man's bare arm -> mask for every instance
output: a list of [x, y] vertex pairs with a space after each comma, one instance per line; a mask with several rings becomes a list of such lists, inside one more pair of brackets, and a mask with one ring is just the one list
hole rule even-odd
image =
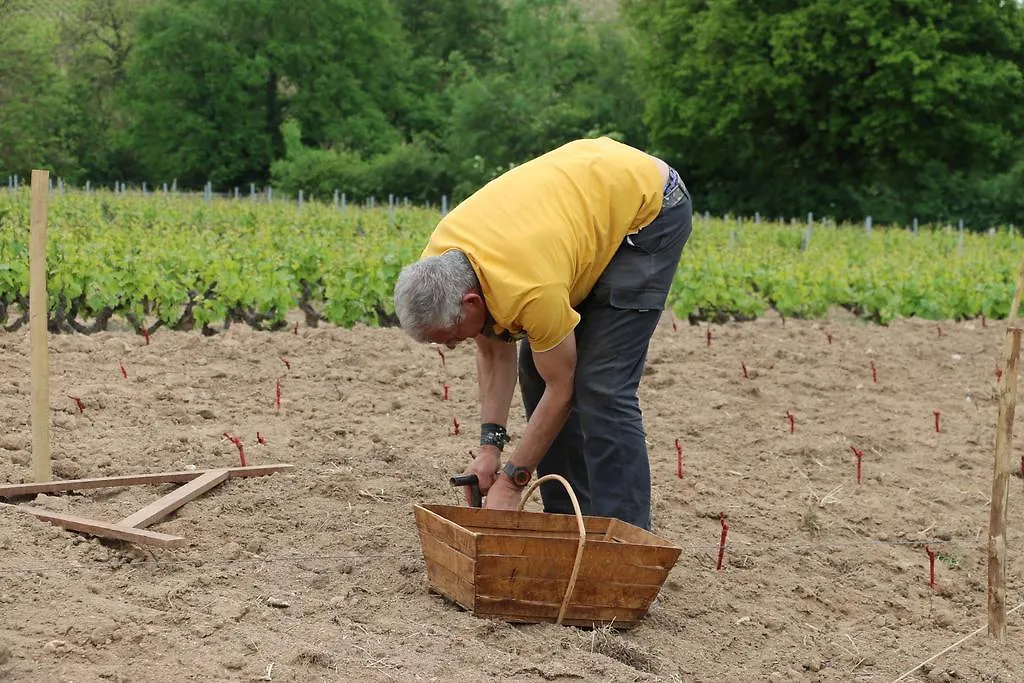
[[511, 459], [517, 466], [535, 469], [564, 425], [570, 411], [574, 388], [576, 361], [575, 335], [570, 333], [563, 341], [548, 351], [533, 354], [534, 362], [538, 372], [545, 383], [544, 392], [528, 423], [522, 438]]
[[478, 335], [475, 339], [477, 345], [476, 360], [481, 410], [481, 423], [494, 423], [506, 426], [517, 379], [517, 348], [515, 344]]
[[[533, 355], [535, 366], [545, 382], [545, 389], [539, 402], [531, 416], [519, 445], [508, 459], [512, 464], [530, 469], [535, 469], [564, 425], [571, 409], [574, 386], [576, 359], [575, 335], [570, 333], [563, 341], [550, 350]], [[521, 490], [505, 476], [499, 476], [489, 490], [486, 503], [486, 508], [516, 510], [520, 501]]]
[[[516, 345], [480, 335], [475, 338], [477, 346], [476, 358], [482, 423], [493, 423], [506, 426], [517, 378], [517, 364]], [[467, 467], [463, 474], [476, 474], [482, 492], [486, 494], [494, 482], [501, 462], [501, 451], [494, 445], [479, 446], [476, 457]], [[469, 505], [469, 493], [467, 488], [466, 499]]]

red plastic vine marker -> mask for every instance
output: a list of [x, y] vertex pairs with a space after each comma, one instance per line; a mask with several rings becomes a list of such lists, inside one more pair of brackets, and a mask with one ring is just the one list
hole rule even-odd
[[453, 434], [457, 437], [460, 433], [460, 424], [455, 416], [452, 417], [453, 427]]
[[677, 454], [677, 477], [682, 480], [683, 477], [683, 452], [681, 444], [678, 438], [675, 441], [675, 446]]
[[870, 366], [872, 377], [874, 383], [877, 383], [877, 370], [874, 361], [870, 361]]
[[706, 332], [707, 346], [710, 347], [712, 342], [712, 332], [710, 327], [709, 327]]
[[224, 436], [236, 446], [239, 452], [240, 461], [242, 466], [244, 467], [246, 466], [246, 462], [244, 450], [244, 447], [240, 438], [231, 436], [225, 431]]
[[446, 382], [443, 385], [443, 400], [447, 401], [448, 399], [449, 401], [449, 386]]
[[729, 525], [725, 522], [724, 513], [720, 513], [721, 532], [719, 549], [717, 562], [716, 571], [720, 571], [722, 567], [726, 542]]
[[78, 397], [73, 396], [69, 396], [76, 404], [80, 412], [83, 413], [85, 408], [82, 400]]
[[854, 454], [856, 458], [857, 474], [857, 483], [860, 484], [861, 482], [862, 467], [861, 460], [863, 456], [863, 451], [851, 445], [850, 447]]
[[141, 332], [145, 340], [145, 343], [147, 346], [150, 345], [150, 339], [151, 337], [148, 329], [144, 326], [141, 327]]
[[996, 382], [999, 383], [1001, 381], [1001, 377], [1003, 372], [1001, 368], [997, 366], [995, 370], [995, 371]]
[[257, 441], [260, 445], [264, 445], [267, 443], [266, 442], [265, 438], [261, 435], [259, 431], [256, 432]]
[[279, 377], [276, 382], [275, 397], [275, 406], [278, 411], [281, 407], [281, 381]]
[[742, 371], [743, 373], [743, 377], [749, 379], [748, 371], [745, 362], [741, 362]]
[[795, 429], [795, 416], [792, 412], [787, 410], [786, 415], [789, 421], [790, 429], [790, 434], [794, 433]]
[[936, 554], [933, 550], [926, 546], [926, 551], [929, 557], [929, 584], [932, 589], [935, 585], [935, 560]]
[[121, 361], [119, 359], [119, 363], [120, 371], [124, 378], [127, 379], [128, 375], [125, 367]]
[[941, 414], [939, 410], [933, 411], [935, 423], [935, 430], [937, 433], [940, 432], [940, 414]]
[[286, 369], [290, 370], [291, 368], [290, 363], [285, 357], [281, 356], [280, 359], [285, 365]]

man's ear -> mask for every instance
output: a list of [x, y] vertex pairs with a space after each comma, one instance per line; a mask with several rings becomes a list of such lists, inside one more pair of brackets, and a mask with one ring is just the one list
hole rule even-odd
[[475, 308], [480, 309], [484, 308], [484, 302], [482, 297], [477, 291], [469, 291], [462, 298], [463, 304]]

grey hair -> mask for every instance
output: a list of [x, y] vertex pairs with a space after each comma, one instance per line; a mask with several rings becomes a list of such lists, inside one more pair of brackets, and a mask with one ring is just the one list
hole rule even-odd
[[479, 286], [479, 281], [467, 256], [461, 251], [452, 249], [438, 255], [424, 258], [405, 267], [400, 273], [395, 286], [394, 297], [396, 314], [403, 330], [413, 339], [422, 343], [428, 342], [427, 333], [434, 330], [446, 329], [457, 324], [461, 311], [462, 297], [474, 288]]

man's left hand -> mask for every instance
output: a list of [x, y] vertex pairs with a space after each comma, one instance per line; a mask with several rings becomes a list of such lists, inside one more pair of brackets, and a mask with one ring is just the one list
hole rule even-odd
[[487, 494], [484, 507], [488, 509], [506, 510], [510, 510], [514, 511], [518, 509], [522, 491], [505, 477], [499, 475], [490, 488]]

